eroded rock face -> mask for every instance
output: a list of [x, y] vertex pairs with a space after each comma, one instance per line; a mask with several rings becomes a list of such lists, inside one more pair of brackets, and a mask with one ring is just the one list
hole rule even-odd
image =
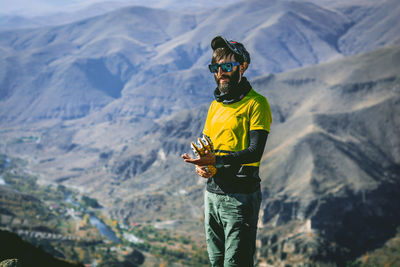
[[[400, 139], [398, 133], [400, 122], [397, 115], [400, 111], [400, 80], [397, 76], [385, 75], [390, 78], [362, 77], [352, 73], [351, 83], [341, 83], [326, 87], [320, 85], [319, 91], [329, 90], [331, 97], [320, 100], [323, 105], [319, 105], [317, 101], [310, 105], [297, 101], [297, 108], [304, 112], [289, 111], [287, 119], [276, 129], [284, 134], [286, 129], [297, 130], [286, 139], [274, 139], [272, 134], [269, 143], [271, 152], [261, 173], [265, 173], [264, 180], [264, 200], [260, 219], [262, 226], [260, 233], [260, 257], [274, 266], [285, 266], [285, 264], [330, 264], [342, 266], [367, 252], [383, 246], [383, 244], [396, 235], [396, 230], [400, 224], [399, 193], [400, 185]], [[292, 89], [275, 78], [275, 81], [268, 80], [268, 87], [282, 87], [282, 94]], [[312, 92], [305, 99], [312, 97], [319, 92], [312, 90], [318, 86], [318, 80], [306, 84]], [[384, 55], [379, 55], [379, 61], [384, 62]], [[336, 102], [338, 96], [344, 100], [340, 103]], [[300, 122], [311, 124], [305, 128]], [[400, 57], [391, 55], [389, 60]], [[308, 76], [303, 71], [300, 76]], [[296, 89], [301, 92], [302, 86]], [[385, 76], [377, 72], [377, 76]], [[315, 109], [309, 114], [310, 109]]]
[[147, 170], [157, 159], [157, 151], [153, 150], [148, 153], [149, 154], [143, 155], [133, 155], [129, 157], [120, 159], [115, 162], [115, 165], [112, 166], [112, 171], [118, 179], [123, 181], [140, 174]]
[[[357, 193], [345, 188], [339, 196], [332, 194], [310, 203], [311, 214], [303, 218], [296, 217], [295, 208], [299, 207], [300, 203], [288, 203], [273, 201], [264, 208], [262, 220], [268, 223], [261, 230], [260, 258], [269, 259], [273, 262], [289, 263], [294, 261], [313, 264], [331, 262], [341, 266], [367, 252], [383, 246], [383, 244], [396, 234], [396, 230], [400, 223], [398, 204], [400, 200], [398, 193], [400, 182], [389, 181], [373, 189]], [[278, 205], [280, 208], [279, 212], [270, 213], [271, 209], [275, 209]], [[272, 214], [276, 214], [273, 218], [269, 218]]]

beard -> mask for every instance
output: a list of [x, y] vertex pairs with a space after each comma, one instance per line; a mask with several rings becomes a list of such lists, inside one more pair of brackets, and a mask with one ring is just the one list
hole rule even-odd
[[[233, 74], [229, 76], [227, 75], [223, 75], [219, 78], [215, 77], [216, 82], [219, 90], [221, 94], [227, 94], [231, 92], [237, 86], [239, 82], [240, 76], [239, 68], [237, 68], [237, 70], [232, 73]], [[220, 81], [221, 78], [227, 78], [229, 82], [223, 83], [221, 85]]]

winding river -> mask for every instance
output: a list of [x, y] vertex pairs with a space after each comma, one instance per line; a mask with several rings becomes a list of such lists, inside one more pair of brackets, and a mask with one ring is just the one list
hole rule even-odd
[[[9, 165], [10, 167], [11, 161], [8, 157], [5, 157], [5, 163], [3, 167], [3, 169], [6, 169]], [[3, 178], [2, 174], [0, 174], [0, 185], [8, 185]]]
[[[96, 216], [93, 212], [90, 212], [86, 210], [84, 210], [84, 212], [89, 214], [90, 216], [89, 222], [93, 225], [99, 230], [100, 234], [104, 236], [111, 241], [115, 243], [121, 243], [121, 241], [109, 227], [105, 224], [98, 218]], [[71, 195], [66, 195], [64, 201], [68, 203], [70, 203], [79, 208], [83, 208], [82, 207], [79, 203], [74, 201], [71, 199]], [[11, 163], [11, 161], [7, 156], [5, 159], [4, 169], [8, 167]], [[6, 186], [8, 185], [3, 178], [2, 174], [0, 174], [0, 185], [4, 185]]]
[[[111, 241], [115, 243], [120, 243], [121, 241], [110, 228], [105, 224], [92, 212], [90, 212], [84, 209], [84, 213], [88, 213], [90, 215], [89, 222], [93, 225], [99, 230], [100, 234], [104, 236]], [[81, 209], [83, 209], [83, 207], [77, 202], [72, 200], [71, 195], [69, 194], [65, 196], [65, 202], [70, 203], [77, 207]]]
[[0, 175], [0, 185], [7, 185], [3, 178], [1, 174]]
[[120, 243], [121, 241], [110, 228], [106, 225], [92, 213], [88, 213], [90, 214], [90, 220], [89, 220], [92, 225], [96, 226], [100, 233], [111, 241], [115, 243]]

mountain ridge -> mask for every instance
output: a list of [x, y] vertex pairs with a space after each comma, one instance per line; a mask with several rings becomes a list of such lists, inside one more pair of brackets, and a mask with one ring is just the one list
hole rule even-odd
[[[162, 114], [170, 114], [178, 109], [209, 102], [211, 93], [195, 88], [212, 88], [213, 84], [206, 69], [210, 56], [209, 40], [217, 34], [222, 34], [230, 38], [243, 40], [252, 55], [253, 62], [247, 72], [250, 78], [270, 72], [274, 73], [323, 62], [342, 57], [341, 50], [349, 54], [366, 50], [365, 45], [346, 49], [347, 36], [358, 36], [349, 32], [357, 25], [363, 33], [357, 42], [365, 43], [372, 38], [365, 30], [371, 22], [382, 19], [382, 13], [366, 12], [370, 19], [355, 16], [359, 21], [348, 18], [345, 11], [325, 8], [312, 3], [279, 1], [265, 3], [261, 1], [252, 1], [230, 5], [204, 14], [179, 13], [160, 9], [141, 7], [127, 7], [112, 12], [65, 25], [35, 29], [1, 32], [0, 49], [6, 52], [1, 57], [4, 72], [0, 73], [1, 101], [0, 117], [3, 123], [36, 122], [43, 119], [72, 120], [99, 112], [102, 117], [130, 115], [158, 117]], [[400, 11], [395, 2], [388, 0], [381, 7], [371, 6], [370, 10], [391, 10], [386, 21], [394, 21]], [[379, 35], [374, 45], [369, 44], [368, 50], [387, 44], [396, 44], [400, 39], [390, 35], [384, 35], [381, 40]], [[396, 33], [399, 27], [391, 27], [391, 32]], [[390, 27], [387, 23], [376, 30]], [[118, 108], [125, 111], [118, 114]]]

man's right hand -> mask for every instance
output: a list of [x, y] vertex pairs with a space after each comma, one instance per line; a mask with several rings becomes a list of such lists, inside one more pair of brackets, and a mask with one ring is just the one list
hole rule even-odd
[[184, 160], [185, 162], [201, 166], [212, 165], [212, 166], [215, 165], [216, 159], [216, 157], [214, 153], [213, 152], [205, 151], [205, 155], [201, 157], [197, 158], [191, 158], [186, 152], [185, 154], [181, 156]]
[[211, 165], [211, 166], [208, 167], [203, 165], [203, 166], [198, 165], [193, 162], [194, 161], [198, 160], [199, 159], [194, 159], [190, 157], [187, 153], [186, 153], [181, 156], [184, 160], [186, 162], [190, 163], [195, 164], [196, 169], [196, 173], [200, 176], [204, 178], [208, 178], [212, 177], [213, 173], [209, 170], [209, 167], [215, 167]]

